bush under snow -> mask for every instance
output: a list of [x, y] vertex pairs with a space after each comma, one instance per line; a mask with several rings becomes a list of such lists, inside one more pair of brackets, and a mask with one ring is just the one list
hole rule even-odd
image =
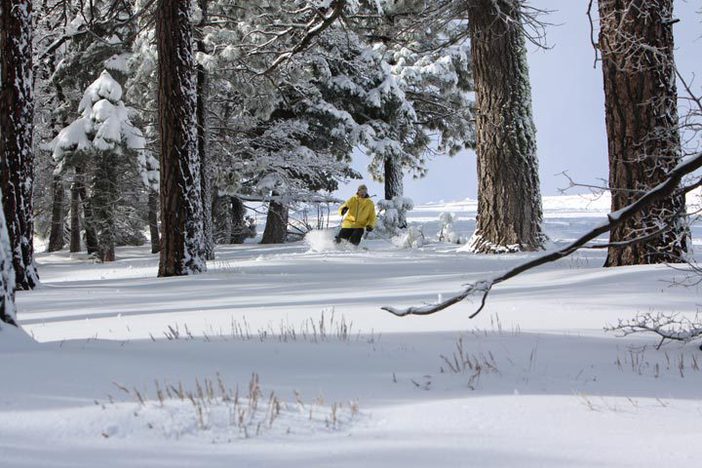
[[399, 235], [403, 229], [407, 229], [407, 212], [411, 211], [414, 207], [414, 203], [410, 198], [397, 196], [390, 200], [381, 200], [377, 202], [378, 216], [376, 229], [379, 235], [383, 237], [393, 237]]

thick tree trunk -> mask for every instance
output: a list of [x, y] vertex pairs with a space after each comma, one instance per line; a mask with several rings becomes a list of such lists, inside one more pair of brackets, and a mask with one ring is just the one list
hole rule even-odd
[[158, 213], [159, 193], [149, 189], [148, 200], [148, 217], [150, 234], [151, 250], [152, 253], [158, 253], [160, 250], [160, 242], [158, 220]]
[[[209, 166], [207, 147], [208, 128], [207, 123], [207, 104], [208, 82], [207, 73], [203, 65], [197, 64], [197, 126], [198, 130], [197, 143], [201, 169], [201, 184], [203, 215], [203, 223], [205, 254], [206, 260], [215, 260], [215, 247], [212, 214], [212, 195], [211, 170]], [[208, 0], [198, 0], [201, 13], [200, 23], [197, 29], [197, 52], [206, 52], [204, 40], [204, 29], [208, 20]]]
[[[611, 210], [616, 211], [630, 204], [665, 179], [668, 172], [681, 161], [680, 136], [678, 130], [677, 95], [674, 56], [673, 17], [673, 0], [599, 0], [600, 26], [599, 48], [602, 54], [609, 161], [609, 183], [612, 195]], [[619, 244], [609, 249], [606, 266], [680, 262], [684, 261], [688, 243], [688, 230], [685, 220], [685, 200], [682, 193], [677, 193], [611, 231], [610, 242]]]
[[0, 183], [2, 187], [3, 206], [10, 242], [17, 289], [26, 290], [34, 288], [38, 283], [38, 275], [34, 261], [33, 244], [34, 227], [32, 201], [34, 158], [32, 143], [33, 135], [33, 115], [34, 111], [32, 61], [32, 2], [28, 0], [0, 0]]
[[198, 155], [196, 119], [196, 66], [192, 51], [192, 28], [189, 15], [190, 3], [177, 0], [158, 0], [157, 40], [159, 63], [159, 118], [160, 140], [160, 199], [162, 235], [159, 270], [159, 276], [170, 276], [194, 274], [205, 271], [203, 231], [203, 213], [200, 163]]
[[81, 208], [80, 185], [81, 184], [80, 175], [76, 172], [70, 191], [71, 196], [70, 207], [70, 238], [69, 251], [72, 253], [76, 253], [81, 251], [81, 226], [80, 217]]
[[280, 244], [285, 242], [287, 238], [287, 232], [289, 211], [287, 206], [276, 201], [270, 201], [269, 206], [265, 229], [262, 237], [261, 244]]
[[[384, 162], [384, 198], [387, 200], [392, 200], [396, 197], [402, 197], [404, 194], [403, 174], [402, 165], [392, 158], [387, 158]], [[404, 210], [400, 210], [399, 214], [398, 227], [402, 229], [407, 227]]]
[[246, 209], [241, 199], [235, 196], [230, 197], [232, 201], [231, 218], [231, 231], [230, 244], [243, 244], [249, 236], [249, 230], [246, 224], [245, 219]]
[[541, 229], [542, 212], [536, 151], [536, 142], [531, 103], [531, 92], [526, 54], [525, 38], [521, 26], [520, 2], [513, 0], [472, 0], [468, 5], [477, 113], [476, 117], [478, 174], [478, 209], [476, 230], [470, 244], [474, 252], [491, 253], [541, 249], [545, 238]]
[[48, 252], [54, 252], [59, 251], [64, 248], [65, 243], [64, 236], [64, 212], [65, 190], [61, 175], [54, 175], [52, 183], [52, 192], [53, 196], [52, 203], [52, 214], [48, 248]]

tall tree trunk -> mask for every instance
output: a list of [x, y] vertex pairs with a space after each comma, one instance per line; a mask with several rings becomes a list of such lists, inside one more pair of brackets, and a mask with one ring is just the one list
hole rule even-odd
[[[243, 244], [249, 236], [249, 230], [246, 224], [245, 219], [246, 209], [242, 200], [239, 197], [233, 196], [231, 198], [232, 202], [231, 217], [231, 232], [230, 243], [235, 244]], [[287, 229], [287, 221], [286, 225], [285, 229]]]
[[157, 40], [159, 63], [159, 118], [160, 140], [160, 199], [162, 234], [159, 269], [159, 277], [195, 274], [206, 270], [206, 264], [203, 259], [204, 252], [203, 229], [203, 213], [200, 164], [198, 153], [196, 119], [196, 66], [192, 51], [192, 28], [190, 20], [190, 3], [177, 0], [158, 0]]
[[160, 250], [160, 242], [158, 220], [158, 213], [159, 193], [153, 190], [149, 190], [148, 199], [148, 217], [150, 233], [151, 253], [158, 253]]
[[[402, 165], [393, 158], [386, 158], [384, 162], [384, 196], [386, 200], [392, 200], [396, 197], [402, 197], [404, 194], [403, 174]], [[402, 229], [407, 228], [407, 223], [404, 210], [399, 210], [398, 227]]]
[[477, 114], [476, 118], [478, 174], [478, 209], [476, 230], [469, 245], [474, 252], [491, 253], [541, 249], [545, 238], [541, 229], [542, 212], [536, 151], [535, 129], [532, 115], [531, 94], [524, 33], [521, 26], [522, 18], [519, 0], [472, 0], [468, 5], [473, 69], [475, 82]]
[[[681, 161], [680, 137], [678, 129], [677, 96], [674, 53], [673, 20], [673, 0], [599, 0], [600, 26], [599, 48], [602, 54], [609, 161], [609, 183], [611, 190], [611, 210], [616, 211], [634, 202], [645, 192], [664, 180], [668, 172]], [[619, 244], [609, 248], [606, 266], [683, 262], [688, 244], [688, 228], [685, 221], [685, 199], [683, 193], [677, 193], [656, 204], [629, 222], [610, 231], [610, 243]]]
[[52, 211], [50, 235], [49, 236], [48, 252], [54, 252], [59, 251], [65, 246], [64, 233], [64, 212], [65, 190], [61, 175], [54, 175], [52, 183]]
[[262, 237], [261, 244], [280, 244], [285, 242], [287, 238], [287, 232], [289, 211], [287, 206], [276, 201], [270, 201], [269, 206], [265, 229]]
[[70, 191], [71, 196], [70, 207], [70, 238], [69, 251], [72, 253], [76, 253], [81, 251], [81, 228], [80, 215], [81, 209], [80, 182], [80, 174], [76, 172]]
[[[14, 286], [15, 277], [12, 264], [12, 252], [7, 227], [3, 210], [0, 210], [0, 331], [3, 324], [16, 325], [15, 316], [15, 305], [14, 298], [15, 284]], [[0, 204], [2, 201], [2, 197], [0, 193]]]
[[39, 280], [33, 253], [33, 241], [34, 229], [32, 201], [34, 158], [32, 143], [34, 103], [33, 93], [32, 52], [32, 0], [0, 0], [0, 164], [3, 207], [8, 230], [17, 289], [26, 290], [34, 288]]

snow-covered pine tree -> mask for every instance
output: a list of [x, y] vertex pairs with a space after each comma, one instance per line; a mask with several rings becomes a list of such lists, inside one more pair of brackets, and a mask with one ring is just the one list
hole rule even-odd
[[34, 175], [33, 124], [34, 120], [32, 34], [32, 2], [28, 0], [0, 0], [0, 184], [2, 188], [4, 212], [11, 245], [11, 256], [16, 278], [15, 287], [24, 290], [35, 288], [39, 280], [34, 260], [33, 244], [34, 228], [32, 203]]
[[363, 5], [362, 14], [355, 19], [355, 28], [376, 51], [382, 52], [407, 100], [412, 106], [416, 115], [415, 126], [420, 135], [412, 139], [410, 147], [406, 149], [416, 155], [420, 164], [388, 158], [383, 161], [381, 173], [375, 173], [376, 178], [384, 180], [386, 201], [403, 196], [403, 177], [407, 171], [414, 171], [420, 176], [424, 174], [422, 167], [424, 155], [428, 153], [446, 153], [453, 155], [465, 148], [475, 148], [475, 139], [472, 98], [473, 84], [470, 62], [470, 50], [467, 39], [468, 31], [462, 2], [385, 1], [378, 0]]
[[61, 130], [51, 144], [54, 156], [59, 166], [58, 171], [68, 168], [84, 167], [89, 163], [94, 169], [89, 186], [89, 204], [92, 217], [90, 221], [96, 232], [97, 240], [97, 256], [102, 261], [113, 261], [116, 241], [120, 232], [117, 225], [122, 183], [125, 175], [133, 174], [132, 167], [140, 174], [140, 182], [147, 186], [153, 185], [156, 175], [148, 169], [155, 164], [150, 163], [152, 156], [145, 148], [145, 140], [141, 131], [133, 125], [130, 119], [129, 110], [122, 101], [122, 88], [107, 71], [103, 71], [99, 77], [86, 89], [78, 108], [80, 117]]
[[200, 163], [197, 148], [196, 110], [197, 106], [196, 87], [196, 65], [193, 54], [193, 39], [190, 2], [175, 0], [159, 0], [157, 12], [157, 29], [156, 36], [158, 53], [159, 83], [160, 180], [162, 235], [159, 269], [159, 276], [174, 276], [195, 274], [206, 270], [206, 264], [203, 258], [204, 252]]
[[[44, 142], [51, 142], [60, 130], [69, 124], [86, 88], [106, 69], [123, 87], [126, 81], [130, 51], [137, 29], [136, 20], [145, 17], [145, 12], [135, 11], [141, 2], [130, 1], [98, 0], [87, 2], [63, 0], [59, 2], [43, 2], [41, 18], [37, 23], [38, 89], [37, 127], [36, 138]], [[81, 233], [85, 231], [85, 243], [89, 253], [97, 255], [97, 236], [91, 223], [94, 217], [89, 201], [91, 197], [89, 186], [95, 171], [94, 159], [85, 159], [85, 165], [77, 165], [69, 171], [60, 172], [60, 181], [52, 172], [54, 162], [50, 151], [38, 151], [37, 182], [37, 232], [43, 235], [47, 233], [57, 242], [62, 208], [66, 215], [70, 212], [70, 251], [75, 252], [81, 251]], [[118, 222], [117, 244], [138, 244], [144, 241], [142, 233], [147, 211], [146, 194], [138, 181], [136, 171], [121, 180], [126, 184], [119, 187], [121, 198], [116, 218]], [[63, 186], [71, 186], [69, 202], [62, 204]], [[41, 188], [51, 186], [56, 189], [51, 191]], [[134, 120], [139, 126], [143, 123], [139, 120]]]
[[[609, 154], [609, 184], [612, 195], [612, 211], [616, 212], [640, 198], [643, 194], [665, 180], [669, 171], [678, 165], [682, 157], [678, 118], [673, 26], [673, 0], [599, 0], [600, 29], [599, 48], [602, 54], [602, 66], [604, 79], [606, 120]], [[614, 266], [657, 263], [675, 263], [685, 261], [689, 232], [685, 217], [685, 195], [678, 192], [655, 204], [623, 225], [611, 230], [606, 266]]]
[[474, 0], [467, 4], [471, 39], [473, 71], [475, 79], [477, 110], [476, 116], [478, 171], [478, 205], [477, 226], [469, 245], [471, 252], [494, 253], [539, 249], [543, 248], [544, 236], [541, 229], [542, 211], [538, 172], [535, 131], [532, 113], [531, 96], [522, 13], [523, 0]]

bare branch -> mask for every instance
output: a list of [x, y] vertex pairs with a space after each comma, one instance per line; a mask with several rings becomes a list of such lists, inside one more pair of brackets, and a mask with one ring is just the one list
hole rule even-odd
[[587, 244], [603, 234], [624, 223], [655, 202], [665, 198], [677, 190], [683, 193], [687, 193], [702, 185], [702, 179], [678, 189], [684, 177], [693, 173], [702, 167], [702, 151], [676, 166], [668, 175], [666, 179], [633, 203], [616, 212], [608, 214], [607, 221], [591, 230], [564, 248], [538, 257], [524, 263], [491, 280], [484, 280], [469, 284], [463, 291], [439, 303], [402, 309], [388, 306], [381, 308], [399, 317], [411, 315], [428, 315], [433, 314], [452, 306], [473, 295], [480, 294], [481, 300], [478, 309], [468, 317], [473, 318], [483, 310], [486, 302], [487, 296], [494, 286], [534, 268], [562, 259], [587, 246]]

